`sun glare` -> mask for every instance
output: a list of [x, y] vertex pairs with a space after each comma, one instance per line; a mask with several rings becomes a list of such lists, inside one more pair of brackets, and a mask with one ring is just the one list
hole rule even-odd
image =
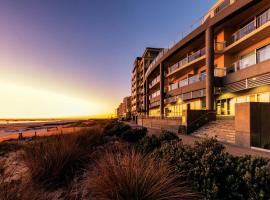
[[0, 91], [1, 95], [0, 102], [0, 114], [1, 118], [45, 118], [43, 117], [52, 118], [72, 116], [90, 116], [95, 115], [106, 112], [102, 106], [95, 102], [90, 102], [85, 100], [63, 95], [59, 91], [59, 93], [48, 91], [26, 86], [19, 84], [11, 83], [4, 82], [0, 82]]

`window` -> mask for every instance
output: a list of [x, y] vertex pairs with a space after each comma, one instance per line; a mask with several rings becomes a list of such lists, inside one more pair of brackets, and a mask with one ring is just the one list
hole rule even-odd
[[268, 45], [263, 47], [257, 50], [257, 63], [263, 62], [264, 61], [270, 59], [270, 44]]
[[256, 64], [256, 56], [255, 51], [254, 51], [250, 53], [241, 57], [240, 64], [239, 62], [240, 66], [239, 65], [240, 69], [243, 69], [252, 65]]

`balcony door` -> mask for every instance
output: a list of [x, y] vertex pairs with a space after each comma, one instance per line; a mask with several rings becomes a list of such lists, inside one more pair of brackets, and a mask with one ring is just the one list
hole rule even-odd
[[263, 62], [264, 61], [270, 59], [270, 44], [268, 45], [263, 47], [259, 49], [257, 49], [257, 63]]
[[240, 63], [240, 69], [243, 69], [252, 65], [256, 64], [256, 56], [255, 51], [252, 52], [246, 55], [242, 56], [239, 65]]

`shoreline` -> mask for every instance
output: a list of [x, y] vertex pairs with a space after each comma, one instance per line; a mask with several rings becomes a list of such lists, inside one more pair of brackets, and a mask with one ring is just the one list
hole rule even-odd
[[1, 124], [0, 125], [0, 142], [6, 141], [8, 140], [19, 139], [20, 137], [24, 138], [24, 137], [28, 138], [38, 136], [46, 136], [60, 134], [66, 134], [78, 131], [87, 128], [91, 127], [95, 122], [94, 120], [62, 120], [60, 121], [56, 121], [36, 122], [28, 123], [30, 122], [23, 123]]

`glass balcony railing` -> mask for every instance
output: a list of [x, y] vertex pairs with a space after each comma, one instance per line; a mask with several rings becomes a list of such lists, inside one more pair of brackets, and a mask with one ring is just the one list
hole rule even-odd
[[168, 72], [169, 74], [175, 71], [179, 68], [179, 63], [177, 63], [172, 66], [168, 68]]
[[222, 77], [226, 76], [226, 68], [215, 68], [214, 72], [214, 76], [217, 77]]
[[205, 48], [202, 49], [194, 53], [188, 57], [188, 62], [191, 62], [204, 55], [205, 55]]
[[194, 53], [189, 56], [186, 57], [175, 64], [168, 68], [168, 74], [170, 74], [176, 71], [177, 70], [181, 67], [199, 58], [204, 55], [205, 55], [205, 48], [204, 48]]
[[184, 86], [188, 85], [188, 79], [183, 79], [185, 80], [182, 80], [179, 82], [178, 83], [179, 88]]
[[263, 47], [247, 55], [242, 57], [243, 58], [238, 61], [234, 62], [231, 66], [227, 67], [227, 72], [228, 74], [233, 73], [240, 70], [244, 69], [251, 66], [262, 62], [270, 59], [270, 44], [268, 45]]
[[[185, 86], [199, 82], [205, 80], [207, 76], [206, 72], [204, 72], [200, 74], [197, 74], [188, 78], [184, 79], [180, 81], [169, 85], [169, 91], [171, 91]], [[217, 77], [222, 77], [226, 76], [226, 68], [215, 68], [214, 71], [214, 76]]]
[[233, 0], [225, 0], [219, 4], [214, 10], [215, 15], [216, 14], [219, 13], [219, 12], [227, 7], [233, 2], [235, 1]]
[[215, 51], [223, 51], [226, 46], [226, 43], [224, 42], [215, 42], [215, 47], [214, 45]]
[[254, 19], [254, 20], [250, 22], [242, 28], [240, 29], [232, 35], [232, 41], [229, 41], [229, 45], [239, 40], [245, 36], [249, 34], [255, 30], [259, 28], [265, 24], [270, 21], [270, 9], [269, 9], [262, 14]]
[[171, 91], [182, 87], [188, 85], [204, 80], [205, 80], [206, 77], [206, 73], [204, 72], [205, 73], [198, 74], [182, 80], [180, 81], [169, 85], [169, 91]]
[[157, 91], [149, 95], [149, 98], [152, 99], [159, 96], [160, 94], [160, 90]]
[[150, 88], [154, 86], [154, 85], [160, 81], [160, 76], [157, 76], [156, 78], [152, 80], [152, 81], [149, 85]]
[[203, 16], [199, 19], [193, 24], [185, 31], [181, 32], [181, 33], [178, 37], [173, 43], [171, 46], [170, 44], [168, 48], [164, 48], [158, 55], [151, 63], [148, 68], [146, 72], [146, 75], [148, 75], [151, 70], [159, 60], [160, 58], [164, 56], [166, 52], [173, 48], [177, 43], [178, 41], [183, 39], [185, 37], [190, 33], [201, 25], [205, 23], [209, 18], [213, 18], [216, 14], [221, 12], [222, 10], [235, 3], [238, 0], [223, 0], [215, 7], [209, 11]]

